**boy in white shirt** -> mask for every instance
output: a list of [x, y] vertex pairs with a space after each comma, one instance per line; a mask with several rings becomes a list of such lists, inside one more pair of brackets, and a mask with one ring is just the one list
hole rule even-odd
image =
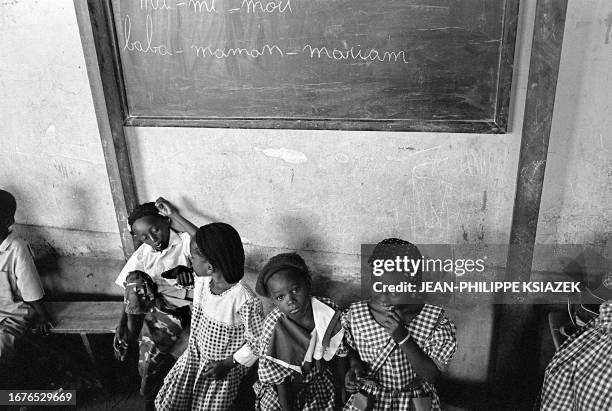
[[51, 319], [42, 302], [44, 292], [29, 246], [9, 229], [14, 223], [14, 217], [16, 209], [16, 201], [12, 194], [4, 190], [0, 190], [0, 387], [8, 383], [8, 375], [1, 374], [7, 371], [15, 353], [15, 346], [26, 333], [31, 327], [45, 335], [52, 326]]
[[[133, 235], [143, 243], [129, 259], [116, 280], [116, 284], [124, 288], [126, 309], [122, 315], [115, 337], [114, 345], [116, 356], [123, 361], [129, 344], [139, 340], [139, 372], [142, 378], [140, 390], [145, 399], [147, 409], [152, 409], [154, 399], [163, 382], [164, 378], [186, 346], [188, 340], [192, 298], [193, 272], [191, 268], [190, 241], [197, 228], [186, 220], [164, 199], [160, 198], [154, 203], [141, 204], [130, 214], [128, 221]], [[171, 227], [173, 221], [186, 232], [176, 232]]]

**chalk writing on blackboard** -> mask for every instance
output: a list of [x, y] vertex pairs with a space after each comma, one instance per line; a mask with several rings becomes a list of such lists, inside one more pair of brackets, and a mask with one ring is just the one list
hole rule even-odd
[[406, 64], [410, 62], [406, 59], [404, 51], [388, 51], [380, 52], [376, 49], [371, 49], [364, 54], [362, 48], [359, 48], [355, 52], [355, 46], [345, 49], [334, 48], [330, 51], [326, 46], [318, 47], [314, 47], [307, 43], [301, 50], [310, 52], [310, 58], [326, 58], [338, 61], [347, 60], [355, 60], [389, 62], [396, 62], [401, 61]]
[[152, 45], [153, 33], [153, 25], [151, 17], [147, 15], [145, 24], [146, 36], [146, 41], [144, 47], [141, 41], [131, 41], [131, 21], [130, 16], [126, 14], [124, 21], [124, 33], [125, 41], [123, 49], [132, 52], [134, 51], [142, 53], [153, 53], [162, 55], [172, 55], [172, 53], [165, 44], [161, 44], [154, 46]]
[[291, 5], [290, 0], [287, 0], [284, 6], [282, 1], [277, 2], [268, 2], [264, 5], [261, 1], [247, 0], [242, 0], [242, 7], [246, 7], [247, 13], [254, 13], [258, 10], [261, 12], [274, 13], [272, 12], [278, 11], [279, 13], [283, 13], [287, 10], [292, 13], [293, 11]]
[[278, 121], [271, 127], [292, 126], [289, 122], [296, 120], [318, 121], [301, 127], [356, 127], [362, 129], [403, 129], [407, 125], [431, 129], [498, 130], [505, 127], [517, 8], [515, 0], [486, 0], [487, 8], [481, 0], [105, 0], [112, 15], [111, 31], [116, 41], [118, 63], [126, 98], [125, 111], [130, 118], [194, 119], [204, 122], [244, 121], [242, 125], [259, 127], [258, 122]]
[[272, 55], [276, 54], [282, 57], [284, 52], [276, 45], [269, 45], [267, 44], [259, 49], [249, 49], [237, 47], [224, 49], [218, 48], [214, 50], [209, 46], [204, 47], [192, 45], [191, 47], [198, 57], [202, 57], [213, 56], [219, 59], [237, 56], [246, 56], [256, 58], [265, 54]]
[[[175, 3], [175, 7], [170, 6], [166, 0], [140, 0], [140, 10], [150, 10], [154, 11], [161, 10], [174, 10], [180, 7], [184, 6], [196, 12], [218, 13], [215, 4], [215, 0], [199, 0], [179, 1]], [[293, 12], [291, 4], [291, 0], [270, 1], [248, 0], [242, 0], [241, 7], [227, 10], [231, 12], [239, 11], [243, 9], [248, 13], [273, 13], [277, 11], [282, 14], [287, 11], [291, 13]]]

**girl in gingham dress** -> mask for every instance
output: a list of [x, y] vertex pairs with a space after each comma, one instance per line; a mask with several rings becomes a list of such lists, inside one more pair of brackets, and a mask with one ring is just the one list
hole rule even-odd
[[[265, 319], [262, 334], [258, 375], [259, 379], [254, 388], [257, 396], [256, 409], [268, 411], [276, 410], [331, 411], [335, 409], [337, 399], [341, 398], [342, 381], [334, 376], [344, 376], [344, 358], [347, 352], [343, 345], [343, 332], [340, 322], [340, 312], [335, 304], [328, 299], [310, 296], [310, 276], [308, 268], [302, 258], [293, 252], [275, 256], [268, 262], [260, 274], [257, 283], [257, 292], [272, 299], [275, 306]], [[330, 361], [335, 357], [341, 357], [335, 359], [333, 368], [337, 371], [334, 375]]]
[[[450, 361], [456, 350], [455, 326], [446, 316], [442, 308], [426, 304], [406, 304], [405, 295], [393, 293], [373, 293], [370, 301], [363, 301], [352, 304], [342, 317], [342, 324], [345, 331], [345, 341], [351, 350], [349, 355], [351, 367], [346, 375], [345, 383], [348, 392], [355, 393], [359, 390], [370, 398], [372, 411], [394, 410], [399, 411], [415, 409], [414, 399], [428, 399], [418, 404], [426, 409], [440, 410], [440, 403], [434, 385], [440, 370]], [[370, 261], [377, 259], [393, 259], [397, 256], [407, 256], [412, 259], [421, 259], [421, 254], [413, 244], [397, 239], [386, 239], [376, 247]], [[343, 410], [358, 410], [350, 398]], [[415, 273], [414, 284], [420, 283], [420, 273]], [[392, 278], [391, 283], [397, 283], [398, 278]], [[400, 274], [402, 280], [408, 279]]]
[[[570, 410], [612, 410], [612, 299], [602, 303], [599, 309], [599, 315], [584, 328], [571, 336], [560, 348], [555, 354], [546, 369], [541, 396], [541, 411]], [[612, 277], [609, 273], [603, 282], [606, 288], [612, 289]]]
[[232, 409], [240, 383], [247, 371], [256, 362], [263, 314], [261, 302], [250, 288], [241, 281], [244, 274], [244, 250], [238, 233], [229, 224], [214, 223], [199, 228], [191, 244], [193, 268], [196, 273], [191, 331], [188, 347], [167, 376], [155, 402], [156, 410], [225, 410]]

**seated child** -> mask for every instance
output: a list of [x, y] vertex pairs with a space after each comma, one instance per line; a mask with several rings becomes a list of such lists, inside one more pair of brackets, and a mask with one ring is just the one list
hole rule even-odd
[[[343, 331], [339, 320], [341, 313], [335, 304], [328, 299], [311, 296], [311, 278], [308, 267], [302, 258], [296, 253], [286, 253], [272, 257], [264, 267], [258, 277], [256, 291], [272, 300], [274, 307], [265, 319], [262, 333], [258, 374], [259, 380], [254, 387], [257, 397], [256, 406], [257, 410], [334, 410], [336, 403], [341, 397], [342, 384], [335, 384], [329, 361], [336, 356], [345, 357], [346, 353], [343, 343]], [[340, 376], [344, 375], [344, 358], [336, 358], [336, 367]]]
[[6, 374], [15, 353], [15, 346], [19, 339], [23, 337], [31, 327], [45, 335], [52, 326], [51, 320], [42, 302], [44, 291], [28, 245], [9, 230], [15, 221], [16, 201], [12, 194], [4, 190], [0, 190], [0, 388], [6, 388], [9, 376]]
[[[440, 404], [434, 385], [441, 369], [449, 362], [456, 351], [455, 326], [446, 316], [442, 308], [422, 303], [419, 295], [408, 295], [410, 304], [406, 304], [406, 294], [385, 292], [372, 294], [370, 301], [363, 301], [352, 304], [342, 317], [342, 323], [345, 330], [345, 340], [349, 348], [350, 368], [346, 375], [346, 390], [353, 393], [343, 410], [360, 410], [364, 409], [379, 410], [440, 410]], [[406, 241], [395, 239], [386, 239], [377, 245], [369, 260], [370, 264], [377, 259], [394, 259], [398, 256], [416, 260], [422, 257], [417, 247]], [[412, 278], [418, 288], [421, 281], [421, 273], [417, 272]], [[393, 273], [407, 279], [403, 273]]]
[[167, 376], [155, 402], [156, 410], [205, 410], [209, 411], [233, 409], [241, 381], [257, 359], [257, 350], [263, 316], [263, 308], [261, 302], [247, 284], [243, 282], [245, 255], [240, 236], [232, 226], [224, 223], [212, 223], [199, 228], [191, 243], [191, 253], [193, 260], [193, 268], [196, 275], [195, 282], [191, 333], [187, 348]]
[[[612, 388], [610, 384], [612, 380], [612, 300], [608, 300], [599, 306], [599, 316], [580, 330], [569, 337], [557, 351], [546, 369], [541, 396], [541, 411], [555, 410], [612, 410]], [[603, 284], [612, 290], [612, 277], [608, 278]]]
[[[195, 227], [181, 216], [165, 199], [161, 198], [155, 203], [146, 203], [138, 206], [130, 215], [128, 219], [133, 235], [144, 242], [129, 259], [116, 280], [116, 284], [125, 289], [125, 309], [116, 332], [114, 344], [116, 357], [121, 360], [125, 359], [129, 343], [139, 339], [139, 372], [141, 376], [141, 394], [145, 397], [146, 409], [152, 409], [154, 400], [165, 376], [184, 349], [189, 335], [190, 307], [193, 292], [187, 287], [193, 282], [189, 247], [191, 236], [195, 231]], [[171, 228], [171, 220], [181, 227], [187, 232], [177, 233]]]

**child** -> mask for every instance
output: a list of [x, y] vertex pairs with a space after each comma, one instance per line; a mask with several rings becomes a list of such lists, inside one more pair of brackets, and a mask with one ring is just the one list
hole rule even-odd
[[[342, 384], [337, 384], [340, 388], [335, 388], [334, 379], [328, 363], [334, 356], [345, 357], [346, 351], [342, 343], [343, 333], [339, 320], [341, 313], [329, 299], [311, 297], [311, 277], [307, 266], [302, 258], [296, 253], [287, 253], [277, 255], [269, 260], [258, 277], [256, 291], [272, 300], [274, 307], [265, 319], [262, 333], [259, 370], [258, 371], [259, 380], [254, 387], [257, 395], [257, 410], [334, 410], [336, 401], [341, 398]], [[340, 376], [344, 375], [344, 359], [335, 359]]]
[[257, 359], [257, 350], [263, 316], [262, 303], [243, 280], [245, 255], [239, 234], [232, 226], [222, 223], [212, 223], [199, 228], [191, 243], [193, 266], [196, 275], [191, 333], [188, 346], [168, 375], [155, 401], [156, 410], [205, 410], [209, 411], [230, 409], [236, 399], [240, 382]]
[[[114, 344], [116, 357], [121, 360], [125, 359], [129, 343], [134, 342], [139, 336], [139, 361], [138, 366], [141, 377], [141, 393], [145, 398], [146, 409], [152, 409], [154, 400], [165, 376], [184, 349], [189, 333], [190, 309], [192, 294], [188, 287], [193, 281], [189, 248], [191, 236], [195, 231], [195, 227], [181, 216], [165, 199], [159, 198], [156, 203], [147, 203], [139, 205], [130, 215], [128, 219], [133, 235], [143, 242], [129, 259], [115, 282], [125, 289], [125, 309], [116, 332]], [[178, 233], [170, 228], [172, 220], [187, 232]]]
[[[555, 410], [612, 410], [612, 390], [610, 383], [612, 376], [612, 299], [601, 304], [599, 308], [599, 316], [569, 338], [554, 355], [545, 372], [544, 381], [541, 396], [541, 411]], [[605, 287], [612, 289], [612, 277], [608, 275], [604, 282]]]
[[[347, 391], [353, 393], [343, 410], [369, 409], [374, 410], [439, 410], [440, 406], [434, 385], [439, 372], [451, 359], [456, 349], [455, 327], [441, 308], [422, 303], [418, 297], [412, 296], [412, 304], [405, 304], [406, 295], [386, 293], [373, 293], [370, 302], [363, 301], [352, 304], [341, 319], [345, 330], [345, 341], [353, 351], [349, 352], [350, 368], [345, 379]], [[377, 259], [393, 259], [404, 256], [418, 261], [422, 257], [417, 247], [406, 241], [395, 239], [386, 239], [377, 245], [370, 260], [370, 264]], [[417, 287], [421, 280], [421, 273], [417, 272], [412, 278]], [[399, 274], [405, 280], [404, 274]]]
[[[44, 291], [28, 245], [9, 229], [14, 223], [14, 217], [16, 210], [16, 201], [12, 194], [4, 190], [0, 190], [0, 389], [8, 382], [8, 375], [4, 375], [7, 371], [15, 352], [15, 346], [19, 339], [25, 335], [28, 329], [34, 326], [35, 330], [45, 334], [52, 326], [51, 320], [42, 302]], [[33, 320], [29, 314], [31, 308], [36, 313]]]

